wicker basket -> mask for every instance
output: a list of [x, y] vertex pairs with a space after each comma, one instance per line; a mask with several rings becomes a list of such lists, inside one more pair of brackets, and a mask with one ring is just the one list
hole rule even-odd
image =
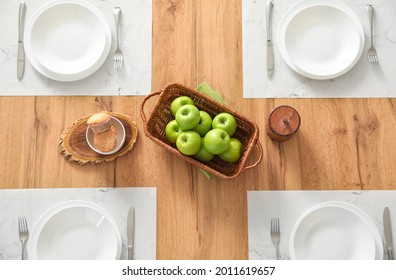
[[[260, 163], [263, 155], [262, 148], [258, 138], [259, 132], [257, 125], [240, 114], [210, 97], [195, 90], [178, 84], [170, 84], [162, 91], [153, 93], [145, 97], [141, 105], [141, 117], [144, 123], [144, 133], [154, 142], [174, 154], [184, 159], [190, 163], [211, 173], [219, 177], [227, 179], [234, 178], [241, 174], [242, 171], [255, 167]], [[235, 163], [229, 163], [224, 161], [217, 157], [210, 161], [205, 163], [198, 161], [192, 157], [181, 154], [177, 149], [176, 146], [168, 141], [165, 134], [165, 128], [168, 122], [175, 119], [170, 110], [170, 105], [173, 100], [180, 96], [189, 96], [200, 110], [204, 110], [213, 117], [219, 113], [224, 112], [228, 112], [234, 116], [238, 124], [237, 129], [233, 137], [238, 138], [242, 144], [242, 154], [240, 160]], [[151, 98], [160, 95], [155, 103], [153, 108], [147, 118], [144, 112], [144, 107], [147, 101]], [[257, 160], [253, 164], [247, 165], [249, 156], [256, 145], [259, 152]]]

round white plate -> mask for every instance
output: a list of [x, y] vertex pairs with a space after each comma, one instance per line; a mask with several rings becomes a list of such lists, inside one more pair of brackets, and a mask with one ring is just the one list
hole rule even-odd
[[296, 223], [292, 231], [289, 246], [291, 259], [326, 260], [348, 260], [353, 259], [368, 260], [383, 259], [382, 241], [378, 230], [368, 215], [358, 208], [348, 203], [334, 201], [322, 203], [314, 206], [305, 212]]
[[56, 260], [74, 260], [119, 259], [121, 252], [121, 236], [117, 225], [111, 215], [102, 207], [94, 203], [86, 201], [74, 200], [59, 204], [50, 209], [41, 216], [31, 231], [28, 242], [28, 251], [29, 259]]
[[124, 144], [126, 139], [126, 135], [125, 128], [120, 120], [110, 115], [111, 119], [112, 125], [116, 128], [117, 142], [116, 146], [114, 150], [108, 152], [104, 152], [96, 148], [94, 144], [94, 133], [90, 127], [87, 127], [86, 134], [86, 140], [90, 148], [96, 152], [103, 155], [109, 155], [113, 154], [117, 152], [122, 148]]
[[104, 16], [97, 8], [83, 1], [54, 1], [46, 4], [36, 11], [27, 24], [25, 34], [25, 49], [27, 57], [34, 67], [42, 74], [52, 79], [63, 81], [73, 81], [85, 78], [95, 72], [105, 61], [109, 53], [111, 45], [111, 36], [110, 29]]
[[288, 65], [298, 73], [309, 78], [316, 79], [331, 79], [339, 76], [350, 70], [357, 62], [362, 54], [364, 46], [364, 35], [363, 26], [354, 12], [346, 5], [336, 0], [304, 0], [292, 6], [285, 14], [282, 18], [278, 30], [278, 42], [280, 53]]

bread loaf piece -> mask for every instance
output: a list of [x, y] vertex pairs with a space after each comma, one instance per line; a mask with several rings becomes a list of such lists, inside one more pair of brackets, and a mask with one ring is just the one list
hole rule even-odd
[[111, 126], [110, 129], [104, 132], [100, 133], [96, 133], [94, 136], [94, 144], [96, 148], [104, 152], [109, 152], [115, 149], [117, 144], [117, 139], [116, 130], [114, 126]]
[[112, 126], [111, 122], [111, 118], [110, 115], [105, 112], [101, 112], [91, 116], [87, 121], [87, 125], [92, 129], [94, 133], [102, 133], [106, 131], [110, 130], [111, 126]]

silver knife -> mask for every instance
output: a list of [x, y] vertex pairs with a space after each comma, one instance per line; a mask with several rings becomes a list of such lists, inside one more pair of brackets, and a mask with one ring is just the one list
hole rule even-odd
[[390, 212], [388, 207], [387, 206], [384, 210], [383, 215], [384, 232], [385, 238], [385, 245], [388, 255], [389, 260], [393, 260], [393, 248], [392, 231], [390, 215]]
[[270, 77], [272, 76], [274, 69], [274, 57], [272, 39], [272, 18], [271, 20], [272, 10], [274, 4], [273, 0], [269, 0], [267, 1], [266, 12], [266, 18], [267, 38], [267, 76]]
[[24, 23], [26, 4], [22, 1], [19, 6], [19, 15], [18, 20], [19, 18], [18, 25], [18, 43], [17, 64], [17, 75], [18, 79], [21, 79], [23, 75], [24, 71], [25, 63], [25, 55], [23, 43], [24, 29]]
[[135, 211], [134, 207], [130, 207], [128, 212], [127, 223], [127, 240], [128, 256], [128, 260], [132, 260], [133, 259], [133, 255], [134, 235], [134, 231], [135, 215]]

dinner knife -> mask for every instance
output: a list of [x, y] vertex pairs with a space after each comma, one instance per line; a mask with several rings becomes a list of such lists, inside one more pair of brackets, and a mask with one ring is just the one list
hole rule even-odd
[[23, 42], [24, 30], [24, 21], [25, 15], [26, 5], [24, 1], [22, 1], [19, 6], [18, 28], [18, 43], [17, 64], [17, 79], [21, 79], [24, 73], [25, 63], [25, 54]]
[[128, 256], [128, 260], [132, 260], [133, 253], [134, 235], [134, 231], [135, 215], [135, 211], [134, 207], [130, 207], [128, 212], [127, 223], [127, 240]]
[[269, 0], [267, 1], [266, 12], [266, 18], [267, 38], [267, 76], [270, 77], [272, 76], [274, 69], [274, 55], [273, 51], [272, 34], [272, 18], [271, 20], [272, 10], [274, 4], [273, 0]]
[[392, 230], [390, 216], [390, 212], [388, 207], [387, 206], [384, 210], [383, 215], [384, 232], [385, 238], [385, 245], [388, 255], [389, 260], [393, 260], [393, 249]]

